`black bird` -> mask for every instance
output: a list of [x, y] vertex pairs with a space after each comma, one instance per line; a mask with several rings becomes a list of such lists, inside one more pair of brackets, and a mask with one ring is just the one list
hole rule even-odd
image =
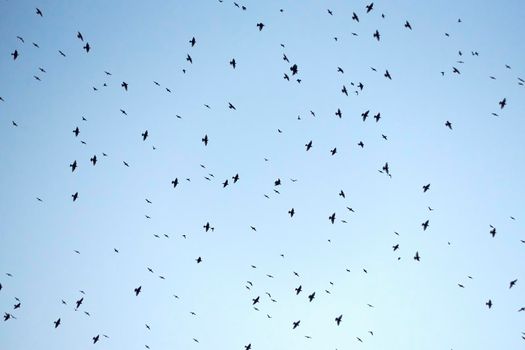
[[335, 115], [339, 117], [340, 118], [342, 118], [342, 111], [338, 108], [336, 112], [335, 111]]
[[414, 260], [419, 261], [420, 261], [420, 257], [418, 252], [416, 250], [416, 253], [414, 257]]
[[60, 317], [59, 320], [58, 318], [55, 322], [54, 320], [54, 327], [56, 328], [60, 325], [61, 321]]
[[386, 162], [382, 169], [387, 175], [390, 175], [388, 162]]
[[491, 229], [489, 233], [493, 236], [491, 237], [495, 237], [496, 233], [496, 228], [494, 226], [490, 225]]
[[392, 247], [393, 249], [393, 251], [395, 251], [399, 249], [399, 244], [397, 244]]
[[490, 299], [484, 304], [490, 309], [492, 306], [492, 302]]
[[97, 335], [91, 339], [93, 339], [93, 344], [97, 343], [99, 340], [99, 335]]
[[447, 120], [445, 124], [445, 126], [449, 128], [451, 130], [452, 130], [452, 126], [451, 122]]
[[386, 73], [385, 71], [384, 76], [390, 80], [392, 80], [391, 76], [388, 70], [386, 70]]
[[78, 197], [78, 192], [75, 192], [75, 194], [71, 195], [73, 199], [73, 201], [76, 201]]
[[19, 309], [21, 307], [21, 303], [20, 302], [14, 305], [14, 309]]
[[228, 101], [229, 107], [228, 105], [229, 109], [237, 110], [236, 109], [234, 105], [233, 105], [229, 102]]
[[368, 110], [364, 112], [361, 114], [361, 116], [363, 120], [363, 122], [366, 121], [366, 120], [368, 116], [370, 111]]
[[357, 14], [354, 12], [353, 11], [352, 20], [356, 20], [355, 21], [359, 22], [359, 18]]
[[298, 66], [295, 64], [290, 67], [290, 71], [292, 72], [292, 75], [294, 75], [298, 73]]
[[331, 15], [333, 15], [333, 12], [329, 9], [327, 9], [327, 12]]
[[95, 154], [92, 158], [90, 158], [91, 163], [92, 161], [93, 166], [95, 166], [97, 162], [97, 158]]
[[407, 21], [406, 20], [404, 27], [409, 29], [412, 30], [412, 28], [409, 22]]
[[313, 294], [308, 295], [309, 302], [312, 302], [315, 297], [315, 292], [311, 293]]
[[366, 8], [368, 14], [371, 10], [372, 11], [374, 4], [373, 2], [368, 5], [366, 5]]
[[171, 183], [173, 186], [174, 189], [178, 184], [179, 182], [177, 177], [176, 179], [171, 181]]
[[300, 322], [300, 320], [293, 322], [293, 329], [295, 329], [299, 326]]
[[187, 53], [186, 61], [190, 62], [191, 65], [192, 63], [192, 59], [190, 55], [188, 54]]
[[196, 260], [197, 263], [201, 263], [202, 262], [202, 258], [199, 256]]
[[358, 144], [358, 146], [361, 146], [359, 147], [364, 148], [364, 144], [361, 140]]
[[236, 61], [233, 57], [232, 60], [229, 62], [230, 66], [231, 64], [234, 70], [236, 67]]
[[60, 50], [58, 50], [59, 54], [64, 57], [66, 57], [65, 53]]
[[16, 50], [12, 53], [10, 54], [13, 56], [13, 60], [16, 60], [19, 55], [18, 51], [15, 49]]
[[75, 171], [77, 167], [77, 163], [76, 160], [71, 164], [70, 165], [70, 166], [72, 170], [73, 173]]
[[335, 211], [330, 217], [329, 215], [329, 219], [333, 225], [335, 221]]
[[306, 151], [309, 151], [312, 147], [312, 141], [309, 141], [306, 145], [305, 143]]
[[77, 38], [81, 40], [82, 41], [84, 41], [82, 34], [78, 31], [77, 32]]
[[141, 286], [140, 286], [134, 289], [134, 291], [135, 295], [138, 296], [140, 294], [141, 290]]
[[203, 227], [205, 230], [205, 232], [208, 232], [210, 229], [211, 228], [213, 232], [213, 227], [210, 226], [209, 222], [208, 221]]
[[252, 305], [254, 305], [258, 303], [259, 303], [260, 298], [258, 295], [256, 298], [252, 299]]
[[123, 164], [127, 167], [129, 167], [129, 164], [127, 162], [123, 161]]
[[263, 31], [262, 30], [265, 25], [261, 22], [259, 23], [257, 23], [257, 27], [259, 28], [259, 31]]
[[78, 137], [79, 133], [80, 132], [78, 127], [76, 127], [73, 131], [73, 132], [75, 135], [75, 137]]
[[514, 279], [516, 280], [512, 280], [509, 284], [509, 289], [511, 288], [517, 283], [518, 279]]
[[377, 39], [377, 41], [380, 41], [380, 34], [377, 29], [373, 35], [373, 37]]
[[379, 121], [381, 117], [381, 113], [376, 113], [378, 114], [374, 115], [374, 120], [375, 118], [376, 123], [379, 122]]
[[192, 37], [192, 38], [189, 42], [191, 45], [192, 48], [196, 43], [196, 41], [195, 37]]
[[245, 350], [251, 350], [251, 343], [249, 343], [249, 344], [244, 346], [245, 348]]
[[455, 67], [451, 67], [453, 68], [453, 73], [460, 74], [461, 74], [459, 70]]
[[429, 224], [429, 220], [427, 220], [420, 225], [422, 226], [424, 231], [428, 228]]
[[295, 288], [296, 295], [298, 295], [302, 290], [302, 286], [300, 285], [299, 287]]
[[4, 316], [4, 321], [7, 321], [14, 316], [10, 315], [12, 314], [6, 313], [5, 313]]
[[342, 315], [343, 317], [342, 313], [341, 315], [335, 318], [335, 321], [337, 324], [339, 326], [342, 320]]
[[91, 48], [89, 44], [90, 43], [86, 43], [85, 47], [84, 45], [83, 48], [86, 52], [86, 53], [90, 53], [89, 52]]
[[42, 11], [38, 8], [36, 8], [36, 14], [42, 17], [43, 17], [43, 15]]
[[340, 196], [344, 198], [345, 198], [345, 194], [343, 190], [340, 190], [339, 196]]
[[228, 184], [228, 179], [227, 179], [222, 183], [223, 187], [223, 188], [227, 186], [228, 186], [229, 182]]
[[430, 183], [428, 184], [423, 186], [423, 192], [427, 192], [428, 191], [430, 187]]
[[348, 92], [345, 85], [343, 85], [343, 87], [341, 91], [341, 92], [347, 96], [348, 96]]
[[209, 140], [207, 134], [200, 140], [204, 143], [205, 146], [207, 146]]
[[503, 98], [503, 100], [499, 101], [500, 108], [503, 109], [505, 107], [506, 103], [506, 98]]
[[236, 175], [232, 177], [234, 183], [235, 183], [239, 180], [239, 176], [237, 173]]
[[337, 152], [337, 148], [332, 148], [334, 149], [330, 150], [332, 156], [336, 154]]
[[143, 138], [143, 142], [144, 141], [147, 139], [149, 132], [148, 134], [148, 130], [145, 131], [145, 132], [141, 134]]
[[123, 82], [121, 83], [121, 87], [122, 87], [126, 90], [124, 91], [128, 91], [128, 84], [129, 83]]
[[295, 212], [294, 208], [291, 208], [288, 212], [291, 218], [292, 217], [293, 217], [295, 213]]

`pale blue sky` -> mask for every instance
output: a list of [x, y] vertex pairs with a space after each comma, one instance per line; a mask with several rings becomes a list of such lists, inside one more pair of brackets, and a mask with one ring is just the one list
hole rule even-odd
[[[363, 1], [239, 1], [247, 10], [235, 7], [232, 1], [7, 1], [0, 2], [0, 174], [0, 311], [17, 317], [0, 324], [0, 349], [91, 349], [93, 335], [106, 334], [95, 346], [106, 349], [183, 348], [243, 349], [250, 342], [253, 349], [516, 349], [524, 345], [525, 299], [524, 188], [523, 184], [525, 87], [518, 84], [525, 75], [525, 43], [522, 36], [525, 5], [522, 1], [377, 1], [368, 15]], [[296, 63], [300, 72], [289, 82], [282, 77]], [[392, 178], [377, 172], [388, 161]], [[83, 295], [85, 303], [75, 312], [73, 303]], [[251, 300], [259, 295], [261, 302], [254, 311]], [[353, 93], [358, 82], [365, 84], [359, 95]], [[360, 115], [368, 109], [371, 114], [364, 124]], [[96, 153], [99, 162], [93, 167], [88, 160]], [[377, 29], [382, 35], [379, 43], [371, 36]], [[92, 48], [88, 54], [81, 48], [87, 40]], [[505, 97], [508, 103], [502, 111], [497, 103]], [[75, 159], [79, 167], [73, 174], [69, 166]], [[206, 148], [200, 140], [206, 133], [210, 141]], [[431, 223], [425, 232], [420, 226], [427, 218]], [[307, 295], [316, 291], [316, 299], [309, 304]], [[137, 298], [132, 291], [141, 284], [142, 292]], [[13, 310], [16, 296], [21, 302], [21, 309]], [[304, 291], [296, 297], [294, 289], [301, 284]], [[238, 65], [235, 71], [228, 63], [234, 57]], [[312, 139], [313, 147], [306, 153], [304, 145]], [[204, 233], [206, 221], [216, 230]], [[60, 317], [62, 324], [55, 330], [52, 323]], [[380, 111], [382, 117], [378, 123], [371, 117]], [[71, 131], [78, 126], [81, 132], [76, 139]], [[15, 62], [10, 54], [16, 49], [20, 54]], [[84, 43], [75, 37], [78, 30], [84, 35]], [[144, 142], [141, 135], [147, 129], [150, 137]], [[232, 176], [238, 173], [241, 179], [233, 185]], [[170, 183], [176, 177], [180, 184], [174, 189]], [[340, 327], [333, 319], [343, 313]], [[119, 85], [124, 81], [130, 85], [127, 92]], [[341, 120], [334, 115], [339, 107], [343, 113]], [[494, 305], [490, 310], [484, 305], [490, 298]], [[299, 320], [300, 326], [292, 331], [292, 322]], [[327, 218], [335, 211], [335, 225]], [[498, 230], [493, 239], [489, 224]], [[430, 191], [423, 193], [422, 186], [429, 183]], [[382, 76], [387, 68], [393, 80]], [[296, 213], [291, 219], [287, 213], [293, 207]], [[355, 11], [361, 22], [351, 21]], [[340, 93], [344, 84], [350, 96]], [[412, 259], [417, 250], [422, 261]], [[403, 26], [408, 19], [412, 32]], [[453, 131], [444, 127], [451, 120]]]

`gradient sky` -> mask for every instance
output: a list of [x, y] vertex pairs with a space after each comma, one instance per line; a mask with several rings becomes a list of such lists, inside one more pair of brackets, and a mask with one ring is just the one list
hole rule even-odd
[[[517, 349], [524, 346], [525, 318], [525, 266], [524, 221], [525, 89], [518, 78], [525, 78], [524, 1], [374, 1], [374, 9], [367, 15], [364, 1], [238, 1], [246, 12], [229, 1], [7, 1], [0, 2], [0, 185], [0, 311], [17, 317], [0, 324], [0, 349], [145, 349], [242, 349], [251, 342], [253, 349]], [[392, 178], [378, 172], [388, 161]], [[83, 296], [84, 304], [75, 312], [73, 303]], [[292, 77], [289, 67], [297, 63], [299, 73]], [[370, 117], [363, 123], [360, 114], [370, 109]], [[371, 36], [377, 30], [382, 34], [379, 43]], [[364, 90], [355, 95], [357, 83], [363, 82]], [[508, 104], [502, 110], [497, 103], [505, 97]], [[69, 164], [76, 160], [79, 168], [72, 173]], [[498, 230], [494, 239], [489, 233], [491, 224]], [[140, 285], [143, 293], [136, 297], [132, 290]], [[315, 291], [317, 296], [310, 304], [306, 296]], [[99, 333], [102, 339], [94, 346], [91, 339]], [[261, 302], [253, 308], [251, 300], [259, 295]], [[99, 161], [94, 167], [89, 160], [95, 153]], [[88, 54], [82, 48], [87, 40], [92, 48]], [[311, 140], [314, 147], [306, 153], [304, 145]], [[420, 224], [429, 219], [429, 228], [424, 232]], [[336, 212], [336, 222], [331, 224], [327, 217]], [[52, 323], [60, 317], [62, 323], [56, 330]], [[424, 194], [421, 186], [431, 183], [430, 190]], [[207, 221], [216, 229], [204, 232]], [[296, 296], [294, 289], [301, 284], [303, 292]], [[343, 313], [340, 327], [333, 319]], [[150, 136], [143, 142], [141, 135], [147, 129]], [[16, 61], [10, 54], [16, 49], [20, 53]], [[301, 325], [292, 331], [292, 322], [299, 320]], [[392, 81], [382, 76], [388, 68]], [[22, 307], [13, 311], [17, 297]], [[371, 116], [382, 113], [378, 124]], [[200, 141], [207, 133], [208, 147]], [[345, 84], [350, 96], [340, 93]], [[414, 30], [403, 27], [407, 19]], [[412, 259], [417, 250], [422, 261]], [[228, 64], [235, 57], [236, 70]], [[341, 120], [333, 114], [341, 108]], [[511, 290], [509, 281], [519, 279]], [[359, 23], [350, 18], [357, 12]], [[75, 36], [80, 30], [84, 43]], [[128, 92], [119, 85], [129, 83]]]

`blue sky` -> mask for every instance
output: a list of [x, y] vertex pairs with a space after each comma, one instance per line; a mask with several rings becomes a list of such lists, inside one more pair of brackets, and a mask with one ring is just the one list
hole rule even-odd
[[[525, 87], [517, 79], [524, 78], [525, 44], [521, 36], [525, 5], [520, 1], [377, 1], [368, 15], [363, 1], [238, 1], [245, 11], [228, 1], [38, 1], [1, 1], [0, 6], [0, 163], [0, 311], [17, 317], [0, 324], [1, 349], [51, 348], [162, 349], [170, 347], [240, 349], [251, 342], [253, 349], [301, 348], [306, 349], [508, 349], [523, 346], [525, 292], [523, 201]], [[378, 172], [388, 162], [392, 178]], [[84, 304], [75, 312], [74, 303], [83, 296]], [[370, 117], [364, 123], [360, 114], [370, 109]], [[102, 340], [93, 346], [91, 339], [99, 333]], [[291, 65], [298, 65], [298, 75], [291, 76]], [[371, 36], [377, 29], [382, 36], [379, 42]], [[79, 167], [72, 173], [69, 164], [76, 160]], [[428, 219], [430, 227], [424, 232], [420, 224]], [[251, 300], [259, 295], [261, 302], [253, 308]], [[491, 224], [498, 230], [494, 238], [489, 233]], [[86, 41], [92, 47], [88, 54], [82, 49]], [[327, 217], [336, 212], [336, 222], [331, 224]], [[99, 161], [94, 167], [89, 160], [95, 154]], [[505, 97], [508, 104], [502, 110], [498, 104]], [[52, 323], [60, 317], [62, 323], [56, 330]], [[216, 229], [204, 232], [207, 221]], [[307, 153], [304, 147], [311, 139], [313, 146]], [[343, 313], [340, 327], [333, 319]], [[143, 142], [141, 135], [147, 129], [150, 136]], [[431, 183], [430, 190], [423, 194], [422, 186]], [[301, 325], [292, 331], [292, 322], [299, 320]], [[310, 303], [307, 296], [315, 291], [316, 298]], [[365, 88], [354, 94], [360, 81]], [[13, 310], [17, 297], [22, 307]], [[200, 141], [208, 134], [208, 147]], [[340, 93], [344, 84], [350, 96]], [[132, 291], [142, 285], [139, 297]], [[407, 19], [414, 30], [403, 27]], [[511, 290], [508, 282], [519, 279]], [[383, 77], [387, 69], [393, 80]], [[236, 69], [228, 64], [235, 57]], [[412, 259], [417, 251], [422, 261]], [[354, 11], [360, 22], [351, 20]]]

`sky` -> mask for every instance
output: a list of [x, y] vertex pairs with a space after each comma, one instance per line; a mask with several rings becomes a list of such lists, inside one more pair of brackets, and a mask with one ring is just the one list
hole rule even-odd
[[[238, 1], [239, 8], [231, 1], [25, 1], [0, 1], [0, 312], [14, 317], [0, 323], [1, 349], [146, 349], [187, 348], [250, 349], [516, 349], [525, 344], [525, 295], [524, 172], [525, 94], [525, 43], [521, 35], [525, 4], [521, 1], [375, 1], [369, 14], [364, 1]], [[75, 302], [83, 297], [83, 303], [76, 311]], [[381, 169], [388, 162], [390, 176]], [[205, 232], [207, 221], [215, 229]]]

